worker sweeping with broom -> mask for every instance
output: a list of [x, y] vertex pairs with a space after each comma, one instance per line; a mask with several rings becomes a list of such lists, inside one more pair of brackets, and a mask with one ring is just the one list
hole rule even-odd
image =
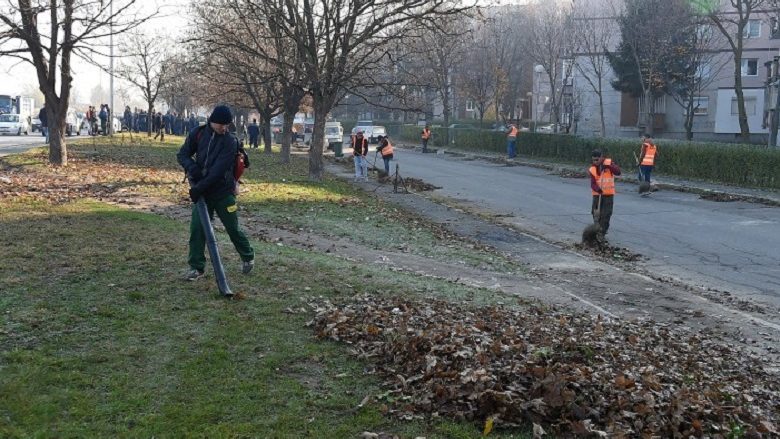
[[583, 241], [591, 241], [595, 238], [596, 242], [605, 242], [605, 236], [608, 231], [613, 210], [615, 190], [615, 176], [621, 175], [620, 167], [609, 158], [605, 157], [599, 149], [592, 152], [592, 161], [589, 171], [591, 183], [592, 197], [592, 208], [591, 212], [594, 218], [594, 226], [598, 223], [597, 227], [589, 226], [583, 234]]

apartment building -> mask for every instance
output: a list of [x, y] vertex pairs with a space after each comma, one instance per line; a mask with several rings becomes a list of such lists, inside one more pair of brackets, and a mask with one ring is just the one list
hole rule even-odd
[[[740, 132], [737, 101], [734, 89], [734, 56], [724, 41], [719, 41], [713, 54], [701, 67], [702, 76], [708, 78], [707, 84], [696, 97], [693, 124], [693, 135], [695, 140], [734, 141]], [[780, 37], [776, 15], [764, 11], [752, 15], [744, 34], [744, 50], [741, 62], [741, 71], [747, 116], [751, 134], [761, 134], [765, 136], [753, 136], [753, 142], [761, 142], [768, 132], [765, 123], [765, 88], [767, 73], [764, 64], [780, 54]], [[610, 85], [615, 76], [608, 67], [603, 79], [604, 89], [603, 95], [606, 131], [605, 135], [611, 137], [638, 137], [644, 130], [642, 114], [646, 107], [642, 99], [614, 90]], [[578, 109], [574, 126], [579, 135], [601, 135], [598, 97], [588, 85], [582, 73], [575, 69], [567, 93], [576, 98]], [[654, 122], [656, 136], [670, 138], [685, 138], [685, 109], [669, 96], [663, 96], [656, 101], [656, 116]], [[617, 23], [613, 19], [615, 34], [611, 49], [615, 49], [620, 39]], [[576, 62], [586, 64], [583, 55], [575, 55]], [[718, 32], [712, 24], [701, 31]], [[593, 19], [606, 19], [602, 16]], [[535, 86], [543, 89], [545, 85]]]

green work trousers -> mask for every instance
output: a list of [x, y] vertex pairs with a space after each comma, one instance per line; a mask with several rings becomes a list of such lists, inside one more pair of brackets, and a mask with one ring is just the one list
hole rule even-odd
[[[235, 196], [231, 194], [216, 200], [206, 200], [209, 216], [213, 218], [214, 211], [216, 212], [231, 240], [243, 261], [250, 261], [254, 259], [254, 251], [249, 242], [245, 234], [239, 229], [237, 208]], [[205, 253], [206, 238], [201, 225], [200, 218], [197, 211], [197, 206], [193, 204], [192, 216], [190, 226], [189, 251], [189, 264], [191, 268], [204, 271], [206, 262]]]

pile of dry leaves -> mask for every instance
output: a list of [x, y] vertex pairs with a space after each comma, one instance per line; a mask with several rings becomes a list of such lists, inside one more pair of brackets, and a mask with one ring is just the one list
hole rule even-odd
[[337, 306], [325, 301], [314, 304], [316, 316], [311, 323], [319, 337], [348, 342], [356, 356], [370, 361], [385, 380], [387, 392], [374, 397], [389, 403], [388, 412], [405, 419], [421, 416], [443, 416], [507, 426], [536, 423], [557, 434], [611, 437], [752, 437], [776, 437], [780, 406], [780, 381], [762, 368], [761, 360], [701, 333], [688, 332], [649, 322], [606, 321], [597, 316], [569, 313], [538, 307], [519, 309], [501, 307], [471, 308], [441, 301], [416, 302], [397, 298], [363, 297]]

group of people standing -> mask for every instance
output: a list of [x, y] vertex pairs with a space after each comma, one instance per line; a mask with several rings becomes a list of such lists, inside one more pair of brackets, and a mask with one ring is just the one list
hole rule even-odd
[[184, 135], [196, 127], [200, 125], [198, 118], [191, 112], [188, 118], [185, 114], [180, 114], [175, 111], [168, 110], [165, 114], [152, 108], [151, 114], [145, 110], [136, 108], [131, 111], [130, 107], [126, 106], [124, 111], [122, 123], [126, 129], [135, 132], [148, 132], [151, 124], [151, 131], [155, 133], [155, 140], [158, 136], [164, 141], [164, 135]]
[[101, 134], [105, 136], [109, 134], [111, 115], [112, 113], [110, 107], [106, 104], [100, 104], [100, 111], [96, 110], [94, 106], [89, 106], [87, 111], [85, 114], [85, 120], [88, 132], [89, 135], [94, 136]]

